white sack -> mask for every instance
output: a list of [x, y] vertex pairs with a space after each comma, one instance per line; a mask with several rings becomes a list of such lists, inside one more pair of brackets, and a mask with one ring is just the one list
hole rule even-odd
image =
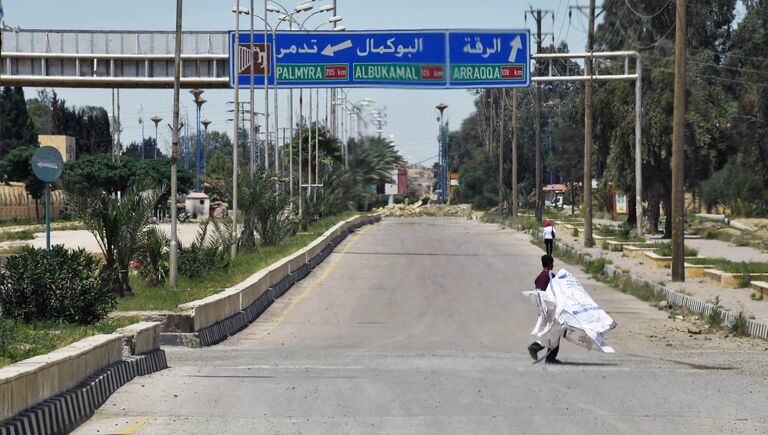
[[607, 353], [615, 353], [614, 349], [604, 341], [604, 334], [616, 327], [616, 323], [589, 295], [575, 277], [563, 268], [557, 274], [553, 276], [546, 291], [535, 290], [523, 292], [523, 294], [532, 297], [539, 308], [540, 314], [532, 333], [536, 340], [546, 347], [550, 347], [549, 343], [557, 343], [557, 339], [561, 336], [574, 343], [589, 349], [596, 347]]

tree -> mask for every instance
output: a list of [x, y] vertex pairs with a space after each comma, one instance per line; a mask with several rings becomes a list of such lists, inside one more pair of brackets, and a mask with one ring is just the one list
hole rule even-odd
[[62, 175], [62, 182], [66, 191], [83, 191], [97, 187], [111, 196], [126, 190], [134, 176], [134, 169], [122, 160], [116, 161], [111, 154], [95, 154], [84, 156], [75, 161], [70, 161], [65, 164], [65, 169]]
[[0, 95], [0, 136], [0, 158], [6, 155], [13, 149], [19, 147], [33, 146], [37, 144], [37, 133], [28, 112], [23, 90], [21, 87], [12, 87], [4, 86]]
[[76, 190], [68, 190], [67, 195], [70, 200], [74, 216], [83, 223], [96, 239], [104, 256], [105, 264], [103, 271], [112, 291], [120, 297], [132, 295], [129, 277], [129, 268], [131, 262], [139, 251], [145, 230], [150, 223], [161, 193], [159, 189], [148, 188], [141, 184], [135, 184], [127, 190], [119, 201], [100, 189]]
[[[157, 145], [154, 137], [147, 137], [143, 140], [144, 148], [144, 159], [155, 159], [155, 149]], [[123, 155], [136, 159], [141, 160], [141, 143], [133, 141], [124, 149]], [[163, 156], [162, 151], [161, 153], [158, 148], [158, 157]]]
[[47, 89], [40, 89], [37, 93], [37, 98], [27, 100], [27, 108], [29, 115], [38, 134], [44, 135], [48, 135], [52, 134], [51, 104], [52, 98]]
[[75, 138], [78, 156], [110, 152], [112, 148], [112, 140], [110, 122], [108, 114], [104, 108], [95, 106], [86, 106], [79, 109], [67, 107], [65, 101], [60, 99], [54, 90], [51, 102], [51, 120], [53, 134], [71, 136]]
[[[132, 184], [138, 182], [147, 183], [154, 187], [165, 187], [170, 186], [170, 160], [165, 157], [141, 161], [127, 157], [116, 161], [111, 154], [95, 154], [86, 156], [76, 161], [67, 162], [62, 177], [62, 181], [65, 186], [65, 190], [86, 190], [90, 188], [98, 188], [112, 196], [124, 191]], [[181, 192], [191, 189], [194, 183], [194, 177], [189, 171], [179, 168], [177, 174], [177, 183]]]
[[35, 200], [35, 213], [36, 221], [40, 221], [39, 201], [43, 196], [45, 188], [45, 184], [37, 178], [32, 169], [31, 160], [33, 155], [38, 148], [33, 146], [25, 146], [15, 148], [9, 152], [0, 163], [0, 169], [5, 180], [9, 181], [24, 182], [27, 193]]

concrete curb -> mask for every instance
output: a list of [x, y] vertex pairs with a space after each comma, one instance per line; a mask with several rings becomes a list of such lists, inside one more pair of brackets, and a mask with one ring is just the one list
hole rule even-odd
[[338, 235], [329, 241], [327, 245], [314, 256], [292, 272], [283, 277], [276, 283], [267, 289], [253, 302], [244, 309], [212, 325], [191, 333], [162, 333], [160, 340], [161, 345], [180, 345], [195, 348], [205, 346], [210, 346], [220, 343], [243, 329], [259, 317], [276, 300], [282, 296], [296, 283], [303, 279], [326, 258], [330, 255], [335, 248], [350, 234], [364, 225], [375, 223], [381, 220], [381, 216], [371, 216], [370, 218], [340, 230]]
[[68, 433], [90, 417], [116, 390], [136, 377], [150, 374], [168, 367], [165, 352], [160, 349], [148, 353], [127, 357], [116, 363], [91, 375], [88, 379], [76, 387], [48, 399], [22, 412], [0, 424], [0, 435], [43, 434]]

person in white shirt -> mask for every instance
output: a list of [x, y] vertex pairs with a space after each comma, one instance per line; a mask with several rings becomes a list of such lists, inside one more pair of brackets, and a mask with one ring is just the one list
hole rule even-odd
[[544, 222], [543, 236], [546, 249], [546, 253], [551, 256], [553, 251], [553, 245], [556, 234], [554, 227], [550, 219], [546, 219], [545, 224]]

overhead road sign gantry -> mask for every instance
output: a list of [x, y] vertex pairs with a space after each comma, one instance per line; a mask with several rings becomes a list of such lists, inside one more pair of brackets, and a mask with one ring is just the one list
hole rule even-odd
[[[254, 49], [250, 50], [250, 33], [241, 33], [236, 49], [239, 50], [239, 65], [234, 65], [235, 56], [230, 55], [230, 79], [232, 87], [236, 76], [241, 86], [250, 85], [250, 68], [255, 67], [254, 85], [263, 85], [265, 66], [268, 71], [268, 84], [274, 84], [275, 76], [280, 87], [345, 87], [440, 88], [524, 87], [530, 86], [529, 65], [529, 32], [509, 30], [498, 31], [472, 30], [448, 31], [444, 30], [392, 31], [316, 32], [285, 31], [277, 33], [275, 38], [268, 34], [265, 41], [263, 34], [254, 35]], [[235, 49], [235, 33], [230, 31], [230, 52]]]

